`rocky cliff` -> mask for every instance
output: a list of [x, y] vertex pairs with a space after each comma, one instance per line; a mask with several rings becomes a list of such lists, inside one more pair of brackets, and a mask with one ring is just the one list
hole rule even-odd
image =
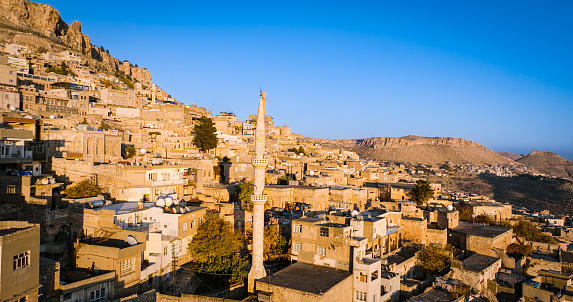
[[320, 143], [349, 150], [356, 152], [362, 157], [387, 161], [403, 162], [408, 163], [437, 164], [448, 162], [460, 164], [465, 163], [478, 164], [512, 163], [513, 161], [501, 156], [481, 145], [474, 142], [459, 138], [406, 136], [407, 137], [378, 137], [361, 139], [315, 140]]
[[534, 151], [516, 161], [535, 169], [540, 172], [549, 175], [570, 180], [573, 180], [573, 162], [570, 161], [562, 157], [555, 153], [546, 151]]
[[27, 0], [0, 0], [0, 41], [27, 45], [32, 49], [36, 50], [40, 47], [56, 52], [69, 48], [83, 55], [87, 59], [90, 66], [97, 70], [111, 72], [120, 71], [135, 78], [146, 86], [151, 86], [151, 75], [146, 69], [133, 66], [128, 63], [127, 67], [101, 48], [93, 45], [89, 37], [81, 32], [81, 23], [76, 21], [71, 26], [65, 23], [56, 9], [48, 5], [35, 3]]

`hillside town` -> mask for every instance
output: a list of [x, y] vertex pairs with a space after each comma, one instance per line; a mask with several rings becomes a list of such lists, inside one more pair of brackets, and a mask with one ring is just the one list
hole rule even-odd
[[[536, 212], [485, 196], [444, 187], [437, 179], [455, 170], [509, 177], [539, 174], [523, 165], [498, 164], [486, 165], [447, 163], [438, 166], [385, 162], [360, 157], [357, 153], [324, 145], [291, 132], [287, 125], [276, 125], [266, 109], [266, 91], [253, 92], [252, 114], [242, 120], [229, 111], [216, 114], [201, 106], [184, 104], [153, 83], [149, 72], [124, 60], [113, 72], [95, 64], [83, 54], [69, 49], [56, 52], [47, 47], [4, 42], [0, 49], [0, 301], [5, 302], [207, 301], [573, 301], [573, 219], [550, 210]], [[237, 244], [227, 237], [219, 250], [210, 246], [228, 230]]]

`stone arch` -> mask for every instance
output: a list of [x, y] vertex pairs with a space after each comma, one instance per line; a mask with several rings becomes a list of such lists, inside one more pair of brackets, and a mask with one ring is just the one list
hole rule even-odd
[[89, 155], [91, 154], [92, 150], [92, 139], [90, 138], [87, 139], [86, 150], [86, 154]]
[[100, 155], [102, 150], [101, 149], [102, 145], [101, 147], [101, 139], [97, 139], [95, 149], [95, 153], [96, 155]]

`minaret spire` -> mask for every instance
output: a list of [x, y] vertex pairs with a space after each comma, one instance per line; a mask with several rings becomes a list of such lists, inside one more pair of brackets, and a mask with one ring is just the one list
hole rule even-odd
[[265, 153], [265, 141], [266, 137], [265, 130], [266, 98], [265, 92], [261, 90], [260, 96], [255, 134], [255, 155], [252, 161], [254, 169], [254, 194], [250, 196], [253, 203], [253, 239], [252, 266], [248, 276], [248, 288], [249, 292], [253, 293], [255, 289], [255, 281], [266, 276], [266, 272], [263, 265], [264, 215], [264, 207], [267, 197], [263, 193], [265, 182], [265, 173], [267, 166], [267, 159], [264, 157]]

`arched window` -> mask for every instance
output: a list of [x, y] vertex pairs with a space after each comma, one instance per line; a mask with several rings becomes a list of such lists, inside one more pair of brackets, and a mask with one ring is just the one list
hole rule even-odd
[[80, 143], [79, 139], [76, 139], [74, 144], [75, 146], [75, 152], [78, 153], [80, 152]]
[[113, 151], [113, 156], [117, 156], [117, 148], [118, 150], [117, 145], [115, 142], [113, 145], [113, 149], [112, 153]]
[[101, 153], [101, 141], [99, 138], [96, 142], [96, 155], [100, 155]]
[[92, 140], [91, 138], [87, 140], [86, 150], [86, 154], [90, 155], [92, 146]]

